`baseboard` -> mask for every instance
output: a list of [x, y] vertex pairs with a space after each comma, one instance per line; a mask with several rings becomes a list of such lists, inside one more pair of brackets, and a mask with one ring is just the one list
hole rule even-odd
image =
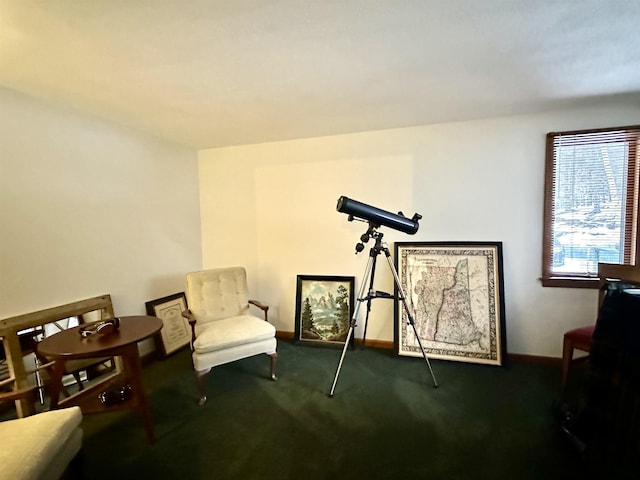
[[[392, 341], [372, 340], [367, 339], [365, 345], [365, 346], [369, 347], [385, 349], [393, 349], [394, 345]], [[295, 333], [287, 331], [276, 331], [276, 338], [284, 340], [295, 340]], [[358, 345], [363, 345], [362, 339], [355, 339], [355, 343]]]
[[520, 354], [507, 354], [508, 361], [540, 365], [552, 366], [560, 368], [562, 359], [558, 357], [550, 357], [530, 355]]
[[[561, 364], [561, 358], [557, 357], [550, 357], [530, 355], [507, 353], [507, 361], [540, 365], [554, 366], [560, 368]], [[376, 340], [367, 339], [364, 345], [368, 347], [392, 350], [394, 349], [394, 344], [392, 341]], [[294, 340], [295, 336], [294, 332], [282, 331], [276, 331], [276, 337], [285, 340]], [[356, 339], [355, 342], [358, 345], [363, 345], [362, 339]]]
[[294, 332], [280, 331], [276, 331], [276, 338], [282, 339], [285, 340], [294, 340], [295, 336]]
[[377, 340], [367, 339], [365, 343], [360, 339], [355, 339], [355, 343], [361, 346], [363, 345], [367, 347], [377, 348], [390, 350], [394, 350], [394, 343], [390, 341]]

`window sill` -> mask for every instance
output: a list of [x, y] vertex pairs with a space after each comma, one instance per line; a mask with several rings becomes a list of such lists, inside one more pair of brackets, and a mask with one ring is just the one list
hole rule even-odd
[[579, 277], [549, 277], [540, 279], [543, 287], [552, 287], [575, 288], [583, 288], [598, 289], [600, 286], [600, 281], [598, 277], [581, 278]]

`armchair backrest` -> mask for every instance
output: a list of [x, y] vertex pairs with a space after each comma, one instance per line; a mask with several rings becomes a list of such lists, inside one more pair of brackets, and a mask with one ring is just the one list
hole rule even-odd
[[186, 277], [186, 293], [188, 307], [195, 317], [198, 323], [206, 323], [248, 313], [249, 307], [249, 299], [246, 272], [243, 267], [229, 267], [188, 273]]

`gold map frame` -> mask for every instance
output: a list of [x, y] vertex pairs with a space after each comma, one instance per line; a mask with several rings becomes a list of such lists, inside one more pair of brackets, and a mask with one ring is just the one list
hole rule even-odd
[[[395, 246], [395, 262], [401, 284], [414, 319], [417, 331], [428, 358], [496, 365], [503, 365], [506, 349], [506, 338], [504, 312], [504, 296], [501, 242], [397, 242]], [[394, 345], [397, 356], [421, 357], [422, 353], [409, 322], [409, 318], [400, 301], [396, 299], [394, 313]]]

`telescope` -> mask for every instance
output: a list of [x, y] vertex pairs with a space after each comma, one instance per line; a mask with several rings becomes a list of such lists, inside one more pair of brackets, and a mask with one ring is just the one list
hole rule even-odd
[[341, 196], [338, 200], [337, 205], [337, 211], [349, 215], [348, 220], [351, 221], [356, 218], [369, 222], [374, 227], [384, 226], [409, 234], [414, 234], [418, 231], [419, 227], [418, 221], [423, 217], [416, 212], [412, 218], [405, 217], [401, 211], [396, 214], [365, 204], [349, 198], [345, 196]]
[[[364, 246], [372, 237], [375, 241], [375, 245], [371, 247], [369, 257], [364, 276], [357, 299], [358, 303], [354, 310], [334, 379], [329, 395], [333, 397], [338, 378], [347, 349], [352, 340], [360, 306], [363, 302], [367, 301], [367, 311], [362, 342], [365, 343], [369, 313], [372, 299], [377, 298], [394, 299], [401, 303], [404, 308], [404, 314], [402, 318], [407, 320], [407, 324], [413, 328], [415, 339], [421, 351], [433, 379], [434, 387], [438, 386], [419, 334], [399, 276], [391, 258], [387, 244], [382, 241], [383, 234], [376, 230], [381, 226], [386, 226], [410, 234], [415, 234], [419, 227], [418, 221], [423, 217], [417, 213], [410, 219], [404, 216], [402, 212], [396, 214], [341, 196], [337, 203], [337, 212], [349, 214], [348, 221], [356, 219], [368, 222], [368, 231], [360, 237], [361, 242], [356, 245], [356, 254], [364, 250]], [[395, 281], [395, 295], [374, 290], [374, 280], [377, 257], [380, 253], [384, 254]]]

